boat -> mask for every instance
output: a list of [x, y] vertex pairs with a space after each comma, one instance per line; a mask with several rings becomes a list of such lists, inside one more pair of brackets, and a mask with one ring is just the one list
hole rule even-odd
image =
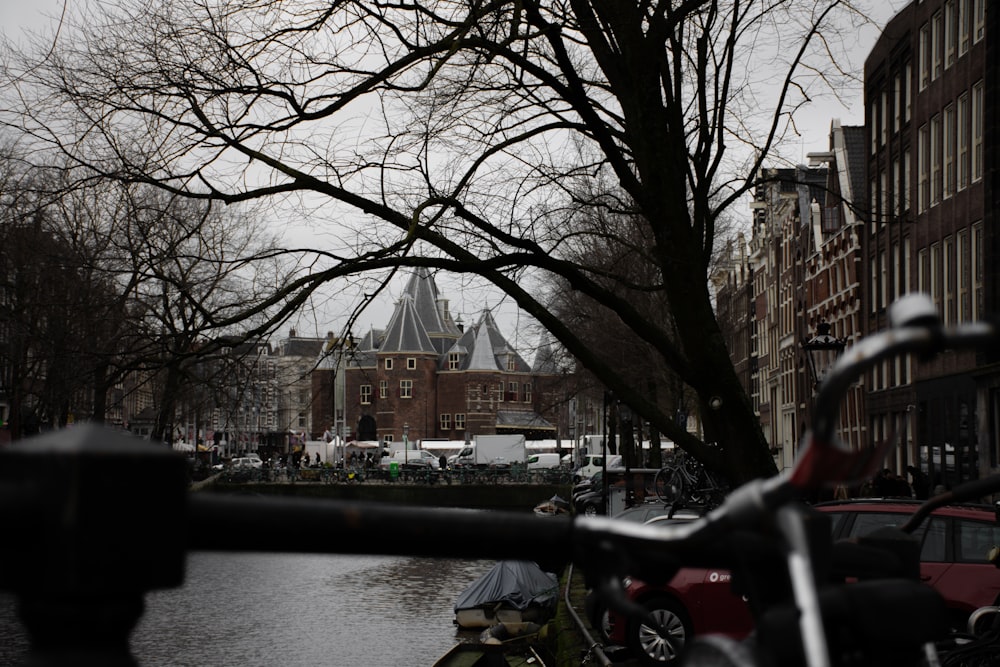
[[544, 667], [555, 664], [551, 651], [541, 639], [542, 634], [540, 625], [533, 623], [507, 624], [501, 623], [484, 630], [480, 636], [480, 643], [458, 643], [436, 662], [432, 667], [528, 667]]
[[552, 516], [570, 513], [571, 508], [570, 503], [555, 494], [552, 498], [541, 502], [535, 506], [533, 510], [536, 515], [543, 516]]
[[535, 563], [530, 561], [504, 560], [498, 562], [486, 573], [463, 591], [458, 597], [454, 606], [455, 624], [462, 628], [488, 628], [497, 624], [543, 623], [553, 615], [558, 601], [559, 583], [557, 575], [545, 572]]

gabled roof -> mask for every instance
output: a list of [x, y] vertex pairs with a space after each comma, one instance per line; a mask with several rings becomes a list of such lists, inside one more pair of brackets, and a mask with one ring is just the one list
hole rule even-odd
[[386, 330], [384, 339], [379, 348], [378, 353], [423, 353], [438, 354], [418, 313], [413, 299], [410, 294], [404, 294], [400, 301]]

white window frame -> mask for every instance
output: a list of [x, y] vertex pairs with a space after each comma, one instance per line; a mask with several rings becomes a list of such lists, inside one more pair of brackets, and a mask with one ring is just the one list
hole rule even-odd
[[984, 126], [984, 89], [983, 82], [979, 81], [973, 87], [972, 93], [971, 124], [971, 170], [972, 182], [977, 182], [983, 178], [983, 148]]
[[942, 276], [941, 280], [943, 301], [942, 315], [944, 324], [949, 325], [954, 324], [956, 320], [955, 298], [956, 292], [953, 277], [955, 244], [953, 236], [948, 236], [943, 240], [942, 255]]
[[966, 92], [959, 96], [957, 104], [956, 123], [957, 163], [957, 191], [965, 190], [969, 183], [970, 168], [969, 159], [969, 143], [970, 139], [969, 128], [969, 94]]
[[372, 384], [361, 384], [360, 387], [360, 403], [363, 405], [371, 405], [372, 389]]
[[957, 245], [956, 268], [958, 293], [957, 310], [957, 322], [967, 322], [971, 319], [970, 284], [970, 262], [971, 258], [970, 247], [970, 234], [968, 228], [957, 231]]
[[383, 379], [379, 381], [379, 395], [380, 399], [388, 399], [388, 381]]
[[413, 379], [401, 379], [399, 383], [399, 390], [401, 399], [413, 399]]
[[406, 366], [407, 370], [415, 370], [416, 368], [416, 359], [414, 358], [407, 358], [406, 361]]
[[451, 414], [447, 413], [442, 413], [440, 416], [440, 429], [443, 431], [451, 431]]
[[947, 0], [944, 7], [944, 67], [946, 69], [954, 65], [957, 59], [956, 36], [956, 9], [954, 0]]
[[968, 51], [970, 47], [970, 38], [971, 34], [970, 27], [970, 13], [969, 9], [971, 0], [959, 0], [958, 5], [958, 41], [959, 57], [965, 55]]
[[933, 15], [931, 22], [932, 71], [931, 76], [932, 80], [938, 79], [943, 73], [943, 13], [940, 10]]
[[920, 27], [918, 47], [918, 56], [919, 60], [918, 64], [919, 90], [923, 90], [930, 84], [930, 54], [931, 48], [930, 29], [929, 25], [925, 23]]
[[385, 370], [392, 370], [393, 368], [393, 359], [391, 358], [386, 358], [384, 359], [384, 363], [383, 365]]
[[944, 165], [943, 176], [943, 198], [947, 199], [954, 195], [957, 189], [956, 158], [956, 132], [955, 105], [949, 104], [944, 108], [943, 143], [943, 161]]
[[466, 424], [466, 415], [463, 413], [456, 413], [454, 416], [455, 426], [455, 430], [465, 430]]
[[942, 162], [941, 151], [942, 143], [941, 138], [942, 126], [941, 113], [931, 116], [930, 123], [930, 155], [929, 159], [930, 163], [930, 206], [932, 207], [940, 203], [942, 192]]
[[929, 136], [929, 127], [925, 124], [920, 127], [918, 131], [918, 210], [920, 214], [928, 209], [930, 200], [930, 177], [929, 154], [930, 147]]

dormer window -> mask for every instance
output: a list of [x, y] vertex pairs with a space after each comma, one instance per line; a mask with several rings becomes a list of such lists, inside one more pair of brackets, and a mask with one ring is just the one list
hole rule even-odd
[[450, 352], [448, 355], [448, 370], [458, 370], [460, 367], [460, 355], [456, 352]]
[[516, 370], [516, 358], [514, 354], [509, 354], [507, 358], [507, 370], [512, 371]]

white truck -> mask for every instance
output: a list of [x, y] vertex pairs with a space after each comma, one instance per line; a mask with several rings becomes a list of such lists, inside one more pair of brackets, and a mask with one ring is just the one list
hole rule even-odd
[[506, 466], [516, 463], [524, 463], [526, 459], [526, 438], [522, 435], [480, 435], [471, 443], [462, 448], [458, 453], [448, 458], [449, 467], [487, 467]]

